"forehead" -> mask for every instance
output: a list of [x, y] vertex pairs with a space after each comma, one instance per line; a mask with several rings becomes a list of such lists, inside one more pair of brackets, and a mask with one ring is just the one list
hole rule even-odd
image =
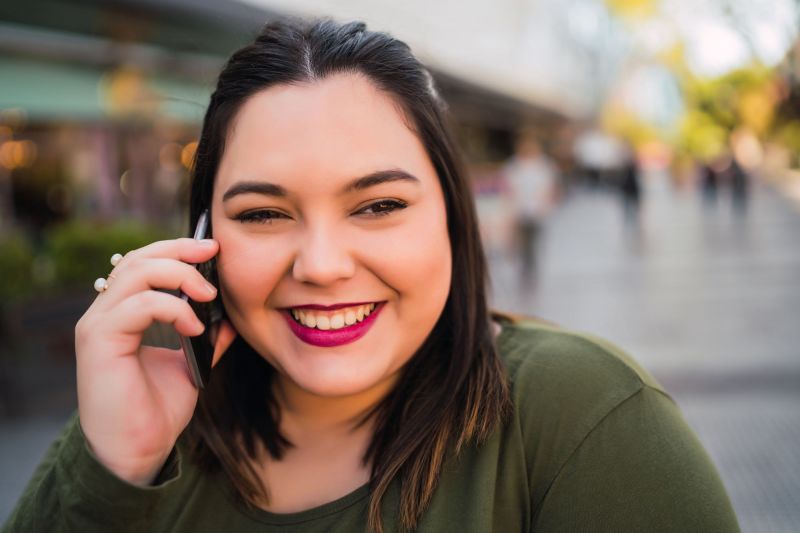
[[436, 177], [426, 151], [415, 133], [411, 131], [400, 108], [388, 94], [379, 90], [365, 76], [347, 73], [334, 75], [310, 83], [277, 85], [256, 93], [244, 103], [232, 122], [227, 136], [225, 152], [217, 176], [217, 191], [238, 180], [266, 179], [270, 181], [280, 181], [289, 186], [299, 183], [312, 186], [343, 180], [388, 168], [403, 168], [422, 180]]

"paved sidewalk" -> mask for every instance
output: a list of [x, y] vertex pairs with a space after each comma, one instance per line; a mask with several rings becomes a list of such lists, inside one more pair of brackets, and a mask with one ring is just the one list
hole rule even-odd
[[800, 523], [800, 409], [800, 246], [800, 211], [771, 189], [755, 187], [746, 217], [739, 219], [723, 196], [714, 210], [705, 210], [701, 199], [688, 192], [675, 192], [663, 175], [646, 182], [642, 234], [625, 230], [619, 200], [606, 191], [576, 190], [547, 223], [541, 253], [541, 275], [533, 291], [520, 290], [515, 259], [497, 248], [491, 255], [495, 306], [536, 315], [569, 327], [598, 334], [622, 346], [655, 375], [675, 397], [721, 472], [745, 532], [796, 532]]

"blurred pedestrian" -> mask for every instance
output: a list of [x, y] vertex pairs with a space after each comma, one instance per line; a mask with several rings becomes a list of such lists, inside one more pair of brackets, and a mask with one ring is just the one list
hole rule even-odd
[[538, 252], [544, 220], [552, 210], [556, 202], [558, 188], [556, 168], [544, 153], [540, 144], [532, 133], [522, 132], [516, 144], [515, 153], [505, 166], [503, 172], [506, 181], [515, 226], [517, 253], [520, 263], [520, 280], [527, 286], [534, 282], [538, 273]]
[[734, 213], [739, 216], [744, 216], [747, 210], [749, 191], [749, 182], [747, 173], [738, 162], [734, 156], [729, 169], [731, 196], [733, 205]]
[[710, 164], [704, 164], [702, 170], [702, 181], [701, 183], [704, 203], [708, 207], [714, 207], [716, 204], [718, 193], [719, 177], [714, 167]]
[[639, 171], [635, 155], [632, 152], [621, 172], [620, 191], [623, 204], [625, 224], [626, 228], [639, 232], [640, 224], [641, 190]]

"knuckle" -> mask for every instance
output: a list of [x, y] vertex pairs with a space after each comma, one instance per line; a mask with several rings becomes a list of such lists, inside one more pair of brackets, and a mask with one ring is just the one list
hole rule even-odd
[[120, 262], [114, 269], [115, 270], [121, 272], [133, 267], [134, 267], [142, 261], [141, 253], [138, 249], [125, 254], [123, 258]]
[[130, 258], [126, 257], [124, 268], [132, 268], [137, 269], [141, 267], [145, 259], [140, 253], [133, 253]]
[[94, 329], [92, 326], [91, 319], [85, 315], [77, 321], [75, 328], [75, 338], [77, 343], [83, 343], [87, 341], [91, 333]]
[[176, 298], [177, 303], [178, 302], [180, 309], [179, 308], [180, 313], [185, 314], [187, 313], [194, 317], [194, 312], [190, 304], [186, 301], [185, 300]]
[[75, 327], [75, 331], [74, 329], [76, 341], [80, 341], [84, 339], [85, 335], [86, 328], [85, 323], [83, 317], [77, 321]]
[[161, 302], [161, 298], [159, 294], [155, 291], [144, 291], [136, 294], [136, 304], [143, 307], [151, 308], [160, 304]]

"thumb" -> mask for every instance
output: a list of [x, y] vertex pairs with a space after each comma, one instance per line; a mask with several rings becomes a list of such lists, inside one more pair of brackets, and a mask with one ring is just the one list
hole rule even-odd
[[214, 341], [214, 352], [212, 358], [212, 367], [216, 365], [235, 339], [237, 335], [236, 331], [227, 319], [222, 319], [216, 326], [216, 337]]

